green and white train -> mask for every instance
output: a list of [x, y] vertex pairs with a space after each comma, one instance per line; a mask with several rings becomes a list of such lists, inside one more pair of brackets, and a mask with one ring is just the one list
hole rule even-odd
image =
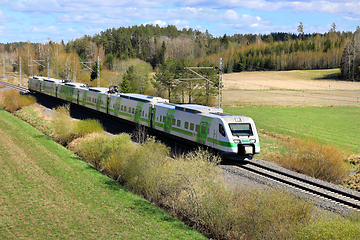
[[240, 160], [252, 159], [253, 155], [260, 153], [260, 144], [258, 135], [254, 121], [250, 117], [240, 116], [235, 116], [223, 113], [222, 109], [193, 104], [175, 104], [171, 103], [166, 99], [139, 94], [119, 93], [117, 87], [101, 88], [97, 87], [89, 87], [85, 84], [49, 78], [33, 76], [29, 78], [29, 91], [40, 93], [47, 95], [90, 109], [132, 124], [139, 124], [146, 127], [152, 132], [156, 134], [162, 134], [169, 138], [174, 139], [188, 145], [197, 146], [199, 145], [208, 147], [220, 153], [224, 158]]

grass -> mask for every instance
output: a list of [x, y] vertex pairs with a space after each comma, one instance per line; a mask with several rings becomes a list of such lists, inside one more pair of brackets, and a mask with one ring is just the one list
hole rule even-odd
[[0, 109], [0, 135], [0, 177], [1, 181], [0, 190], [1, 194], [0, 203], [0, 239], [47, 239], [51, 238], [98, 239], [103, 238], [116, 239], [205, 239], [202, 235], [186, 226], [170, 216], [164, 211], [126, 189], [113, 180], [105, 176], [88, 164], [82, 161], [74, 154], [19, 119]]
[[286, 135], [303, 138], [313, 138], [323, 143], [333, 145], [351, 153], [360, 154], [360, 138], [357, 136], [360, 136], [360, 108], [356, 107], [251, 107], [235, 108], [225, 107], [224, 111], [233, 115], [248, 116], [253, 118], [256, 124], [258, 129], [263, 129], [267, 132], [271, 132]]

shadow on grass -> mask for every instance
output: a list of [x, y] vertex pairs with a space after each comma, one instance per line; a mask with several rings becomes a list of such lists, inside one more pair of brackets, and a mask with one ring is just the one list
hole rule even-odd
[[341, 78], [341, 73], [331, 73], [333, 74], [328, 74], [323, 76], [323, 77], [314, 78], [314, 80], [333, 80], [342, 81], [346, 81], [346, 80]]

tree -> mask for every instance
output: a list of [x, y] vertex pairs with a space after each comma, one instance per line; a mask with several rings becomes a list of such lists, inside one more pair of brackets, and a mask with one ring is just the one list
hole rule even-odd
[[302, 39], [302, 37], [304, 34], [303, 24], [304, 23], [300, 22], [299, 23], [297, 30], [299, 33], [299, 39]]
[[123, 93], [130, 93], [132, 92], [131, 89], [129, 82], [126, 77], [124, 77], [122, 82], [120, 86]]
[[156, 88], [160, 91], [165, 90], [168, 92], [168, 96], [169, 100], [171, 99], [171, 95], [176, 86], [176, 79], [178, 75], [177, 68], [178, 68], [177, 63], [176, 61], [170, 58], [166, 60], [164, 64], [160, 65], [154, 77], [153, 85]]

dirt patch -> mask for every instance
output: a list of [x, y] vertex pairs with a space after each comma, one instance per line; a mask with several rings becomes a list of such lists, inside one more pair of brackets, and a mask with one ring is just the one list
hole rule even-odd
[[[253, 105], [258, 106], [333, 106], [358, 106], [360, 103], [360, 82], [336, 81], [319, 76], [311, 77], [308, 75], [302, 80], [298, 72], [289, 71], [287, 72], [246, 72], [227, 74], [223, 74], [223, 81], [224, 85], [223, 94], [223, 102], [224, 106], [249, 106]], [[312, 80], [308, 78], [318, 78], [322, 80]]]

